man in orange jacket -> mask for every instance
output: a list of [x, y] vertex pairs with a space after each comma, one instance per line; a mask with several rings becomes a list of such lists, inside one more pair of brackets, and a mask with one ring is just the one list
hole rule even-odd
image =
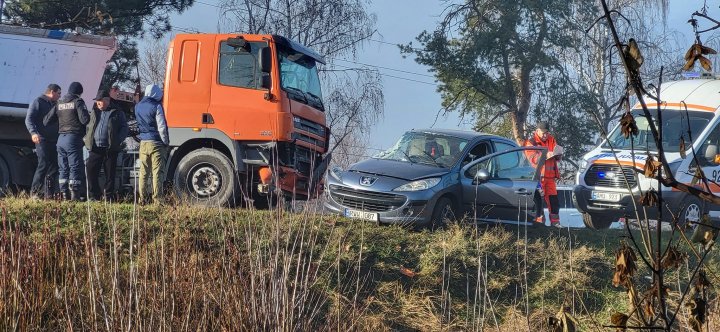
[[[557, 163], [560, 159], [562, 154], [562, 148], [556, 143], [555, 138], [549, 133], [549, 124], [546, 122], [538, 122], [535, 130], [530, 138], [526, 140], [517, 142], [522, 146], [535, 146], [547, 148], [547, 157], [541, 172], [541, 183], [542, 195], [550, 213], [551, 226], [560, 227], [559, 210], [559, 202], [556, 184], [556, 180], [560, 178], [560, 175]], [[542, 207], [542, 200], [536, 203], [538, 211], [535, 222], [544, 224], [544, 213]]]

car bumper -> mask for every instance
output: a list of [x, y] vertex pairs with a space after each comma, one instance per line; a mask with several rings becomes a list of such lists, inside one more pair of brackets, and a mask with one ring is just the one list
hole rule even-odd
[[[616, 219], [625, 217], [630, 219], [641, 218], [658, 219], [658, 209], [654, 207], [652, 208], [642, 209], [640, 202], [641, 195], [638, 189], [633, 190], [632, 195], [627, 192], [621, 193], [622, 197], [618, 202], [609, 202], [592, 199], [592, 191], [604, 191], [599, 188], [590, 188], [580, 185], [576, 185], [573, 190], [573, 203], [579, 211], [601, 217]], [[681, 192], [669, 191], [662, 191], [663, 199], [665, 203], [671, 211], [676, 211], [681, 204], [685, 194]], [[667, 221], [672, 219], [669, 213], [665, 213], [663, 219]]]
[[412, 225], [428, 225], [432, 216], [432, 211], [439, 196], [435, 191], [429, 190], [414, 192], [403, 192], [398, 194], [406, 197], [405, 202], [401, 205], [386, 211], [376, 211], [371, 209], [367, 210], [341, 204], [334, 196], [331, 190], [325, 190], [326, 196], [324, 205], [327, 211], [337, 214], [345, 216], [348, 210], [363, 211], [377, 214], [377, 222], [385, 224]]

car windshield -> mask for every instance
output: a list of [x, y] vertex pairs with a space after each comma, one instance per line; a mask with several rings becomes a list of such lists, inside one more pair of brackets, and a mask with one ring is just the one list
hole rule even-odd
[[314, 107], [324, 112], [324, 105], [322, 99], [321, 87], [315, 60], [307, 55], [291, 50], [282, 50], [279, 52], [280, 58], [281, 82], [281, 86], [288, 94], [291, 98]]
[[[667, 152], [679, 152], [681, 136], [686, 144], [690, 144], [691, 141], [688, 135], [688, 122], [693, 139], [697, 139], [700, 134], [707, 126], [710, 122], [714, 114], [713, 112], [701, 111], [684, 111], [667, 109], [662, 111], [663, 148]], [[642, 110], [636, 110], [632, 112], [638, 128], [638, 135], [630, 138], [626, 139], [622, 133], [619, 125], [614, 128], [609, 137], [607, 142], [602, 145], [603, 148], [610, 148], [610, 143], [614, 149], [629, 149], [633, 148], [645, 151], [658, 151], [650, 129], [648, 120], [644, 116]], [[654, 120], [657, 126], [657, 111], [651, 111]]]
[[375, 156], [375, 158], [380, 159], [394, 160], [413, 163], [420, 163], [441, 168], [449, 168], [457, 162], [461, 155], [468, 141], [460, 138], [433, 133], [417, 132], [411, 131], [404, 134], [393, 147]]

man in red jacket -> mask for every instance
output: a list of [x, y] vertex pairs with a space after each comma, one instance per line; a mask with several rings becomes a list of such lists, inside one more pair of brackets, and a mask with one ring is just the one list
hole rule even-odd
[[[559, 210], [559, 201], [557, 192], [556, 181], [560, 176], [557, 162], [560, 160], [562, 153], [562, 147], [557, 144], [554, 137], [549, 133], [549, 124], [546, 122], [538, 122], [535, 130], [529, 139], [517, 143], [522, 146], [535, 146], [547, 148], [547, 157], [544, 165], [541, 171], [541, 184], [542, 194], [549, 211], [551, 226], [560, 227]], [[536, 220], [537, 223], [544, 223], [544, 211], [539, 205]]]

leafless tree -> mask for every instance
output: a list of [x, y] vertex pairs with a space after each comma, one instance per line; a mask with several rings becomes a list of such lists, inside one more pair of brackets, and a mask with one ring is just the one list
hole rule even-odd
[[[336, 59], [355, 60], [358, 51], [368, 39], [375, 33], [376, 17], [367, 11], [368, 0], [222, 0], [220, 29], [250, 33], [269, 33], [283, 35], [317, 51], [325, 56], [327, 63], [320, 71], [324, 90], [328, 121], [332, 134], [333, 150], [345, 151], [357, 149], [351, 145], [366, 141], [370, 126], [382, 117], [384, 102], [381, 77], [377, 69], [363, 68], [350, 68], [336, 63]], [[364, 155], [356, 152], [352, 154]]]
[[167, 37], [162, 39], [154, 39], [145, 44], [145, 46], [140, 50], [139, 65], [139, 71], [141, 82], [141, 86], [145, 86], [154, 83], [158, 84], [164, 81], [167, 61], [167, 56], [169, 40]]

